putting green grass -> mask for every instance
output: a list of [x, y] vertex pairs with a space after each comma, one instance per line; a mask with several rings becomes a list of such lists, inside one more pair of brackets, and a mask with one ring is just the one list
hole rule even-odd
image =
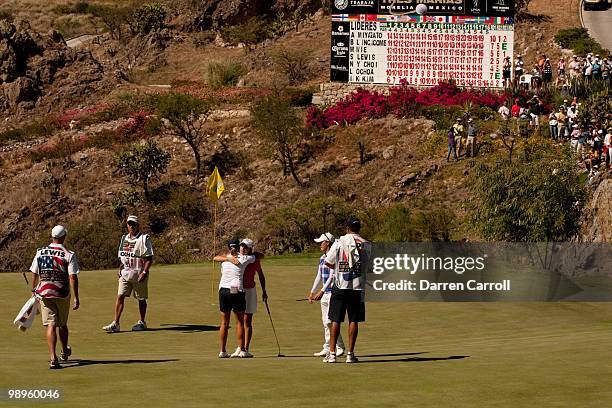
[[[105, 334], [100, 327], [112, 321], [116, 284], [116, 271], [83, 271], [80, 276], [82, 308], [71, 314], [69, 323], [74, 360], [61, 370], [49, 370], [43, 330], [38, 317], [34, 328], [24, 334], [11, 325], [14, 316], [30, 294], [21, 274], [0, 274], [2, 293], [0, 300], [0, 388], [42, 389], [59, 388], [63, 394], [61, 404], [44, 403], [39, 406], [88, 407], [144, 406], [149, 407], [254, 406], [273, 407], [331, 406], [428, 407], [612, 407], [612, 387], [608, 384], [612, 374], [612, 304], [600, 303], [367, 303], [367, 322], [361, 326], [356, 352], [361, 363], [327, 365], [311, 355], [322, 348], [323, 338], [319, 305], [295, 301], [306, 296], [316, 272], [317, 257], [270, 258], [263, 262], [269, 289], [269, 303], [284, 357], [277, 359], [277, 348], [263, 303], [254, 319], [253, 359], [217, 359], [219, 311], [211, 302], [211, 265], [154, 266], [151, 272], [148, 323], [151, 331]], [[138, 319], [137, 301], [127, 299], [121, 328], [128, 331]], [[0, 402], [0, 406], [26, 407], [35, 404]], [[232, 327], [228, 351], [236, 345]]]

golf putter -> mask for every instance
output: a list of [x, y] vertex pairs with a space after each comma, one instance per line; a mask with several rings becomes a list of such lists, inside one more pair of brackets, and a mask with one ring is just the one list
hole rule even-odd
[[285, 357], [284, 354], [281, 354], [280, 345], [278, 339], [272, 319], [269, 307], [267, 301], [267, 300], [264, 302], [266, 307], [267, 311], [270, 321], [278, 348], [278, 352], [277, 357]]

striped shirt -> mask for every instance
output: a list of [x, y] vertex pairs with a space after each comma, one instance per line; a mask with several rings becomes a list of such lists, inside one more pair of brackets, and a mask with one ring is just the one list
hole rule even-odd
[[[319, 270], [321, 274], [321, 278], [323, 285], [328, 280], [331, 273], [332, 269], [328, 267], [325, 263], [325, 255], [322, 255], [319, 262]], [[331, 292], [332, 289], [330, 284], [326, 289], [325, 292]]]
[[69, 275], [75, 275], [79, 273], [79, 268], [76, 257], [74, 253], [66, 249], [63, 245], [53, 243], [48, 246], [38, 249], [31, 266], [30, 271], [38, 275], [40, 280], [35, 293], [44, 298], [65, 298], [70, 296], [70, 292]]
[[319, 263], [318, 272], [312, 287], [311, 292], [315, 293], [319, 284], [322, 284], [322, 289], [326, 293], [330, 293], [332, 289], [332, 284], [325, 286], [328, 280], [333, 273], [333, 269], [329, 268], [325, 263], [325, 259], [326, 255], [324, 254], [320, 257]]

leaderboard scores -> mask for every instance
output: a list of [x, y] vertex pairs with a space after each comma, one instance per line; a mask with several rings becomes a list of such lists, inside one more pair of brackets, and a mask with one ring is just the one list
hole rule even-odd
[[[498, 88], [503, 87], [502, 71], [505, 57], [512, 57], [513, 49], [513, 25], [504, 17], [469, 17], [453, 16], [433, 17], [439, 21], [384, 21], [392, 16], [375, 16], [355, 16], [362, 21], [343, 21], [339, 31], [348, 36], [348, 45], [345, 49], [346, 62], [344, 80], [352, 83], [399, 84], [402, 79], [410, 85], [420, 86], [435, 85], [441, 81], [453, 79], [458, 85], [469, 87]], [[342, 59], [336, 59], [336, 67], [342, 71]], [[341, 74], [336, 80], [343, 79]], [[376, 21], [363, 21], [367, 19]]]

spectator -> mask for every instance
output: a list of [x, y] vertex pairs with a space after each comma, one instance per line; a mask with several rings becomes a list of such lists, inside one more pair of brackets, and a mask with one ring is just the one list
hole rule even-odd
[[520, 116], [521, 108], [519, 104], [519, 100], [520, 99], [516, 98], [511, 108], [511, 116], [515, 118], [517, 118]]
[[511, 114], [510, 111], [510, 110], [507, 106], [507, 102], [504, 102], [500, 107], [498, 110], [499, 115], [500, 113], [501, 119], [505, 121], [509, 119]]
[[569, 63], [569, 72], [571, 79], [574, 79], [579, 77], [580, 75], [580, 71], [579, 62], [576, 56], [572, 56], [572, 57]]
[[511, 85], [511, 76], [512, 66], [509, 55], [505, 57], [502, 69], [503, 69], [502, 73], [503, 75], [504, 87], [508, 89]]
[[551, 138], [555, 141], [557, 141], [558, 137], [558, 123], [555, 112], [551, 112], [548, 117], [549, 122], [549, 126]]
[[524, 63], [522, 59], [522, 56], [518, 55], [514, 63], [514, 65], [515, 81], [518, 82], [519, 81], [524, 72]]
[[579, 137], [581, 132], [578, 125], [574, 124], [572, 127], [573, 129], [571, 135], [571, 137], [570, 148], [573, 153], [577, 153], [577, 149]]
[[585, 150], [585, 146], [590, 136], [590, 134], [587, 128], [583, 128], [579, 135], [578, 140], [576, 152], [579, 156], [582, 161], [584, 158]]
[[469, 118], [468, 121], [467, 139], [466, 154], [470, 157], [475, 157], [475, 147], [476, 141], [475, 141], [478, 131], [477, 127], [473, 121], [473, 119]]
[[577, 120], [577, 107], [575, 102], [572, 102], [566, 113], [568, 118], [568, 125], [571, 127]]
[[462, 123], [461, 122], [461, 118], [457, 118], [456, 122], [453, 126], [455, 138], [455, 143], [457, 151], [457, 154], [460, 158], [461, 154], [462, 144], [462, 139], [464, 131], [464, 127]]
[[459, 160], [458, 159], [456, 148], [455, 140], [454, 127], [451, 127], [448, 132], [447, 137], [448, 135], [448, 151], [446, 159], [447, 163], [449, 161], [451, 153], [452, 151], [455, 162]]
[[559, 59], [557, 66], [557, 75], [559, 76], [564, 75], [566, 74], [565, 69], [565, 61], [563, 57]]
[[601, 70], [601, 62], [599, 58], [599, 56], [596, 56], [591, 65], [592, 75], [593, 79], [596, 80], [600, 80], [602, 79]]
[[549, 58], [546, 58], [542, 70], [542, 74], [543, 82], [546, 84], [552, 82], [553, 70], [552, 65]]
[[560, 107], [558, 113], [557, 111], [556, 117], [558, 122], [559, 134], [559, 138], [566, 138], [567, 136], [568, 131], [567, 124], [567, 116], [563, 107]]
[[541, 72], [537, 65], [533, 68], [532, 72], [531, 85], [533, 90], [539, 91], [540, 88], [542, 83]]

